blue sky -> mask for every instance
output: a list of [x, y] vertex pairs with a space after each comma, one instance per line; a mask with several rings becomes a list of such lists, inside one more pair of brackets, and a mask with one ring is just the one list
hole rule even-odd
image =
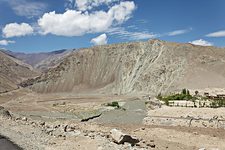
[[15, 51], [30, 52], [36, 52], [87, 47], [94, 45], [98, 45], [134, 41], [144, 41], [149, 39], [156, 38], [163, 40], [186, 43], [190, 43], [198, 45], [208, 46], [212, 45], [220, 47], [225, 47], [225, 0], [134, 0], [53, 0], [0, 0], [0, 25], [1, 31], [0, 44], [0, 48], [3, 48]]

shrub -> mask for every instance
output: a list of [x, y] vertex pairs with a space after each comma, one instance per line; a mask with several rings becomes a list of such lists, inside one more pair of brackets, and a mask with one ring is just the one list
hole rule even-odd
[[115, 101], [114, 102], [108, 103], [107, 106], [116, 107], [116, 108], [120, 108], [119, 103]]
[[186, 95], [190, 95], [190, 91], [188, 89], [186, 92]]
[[161, 98], [165, 101], [166, 100], [191, 100], [193, 97], [191, 95], [177, 94], [173, 94], [175, 95], [171, 95]]
[[186, 95], [187, 93], [186, 89], [183, 89], [182, 92], [182, 94]]
[[169, 106], [169, 101], [178, 100], [194, 100], [198, 98], [194, 97], [191, 95], [190, 94], [189, 90], [185, 89], [183, 89], [181, 93], [169, 95], [165, 97], [163, 97], [160, 95], [157, 96], [157, 98], [163, 100], [167, 106], [168, 104]]
[[197, 91], [195, 91], [195, 95], [198, 95], [200, 93]]

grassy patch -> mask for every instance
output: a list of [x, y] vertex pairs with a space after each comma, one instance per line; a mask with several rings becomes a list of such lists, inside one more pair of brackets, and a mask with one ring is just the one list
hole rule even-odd
[[118, 105], [120, 104], [116, 101], [112, 101], [114, 102], [108, 103], [105, 105], [108, 106], [113, 107], [117, 109], [121, 109], [125, 111], [126, 109]]
[[115, 107], [116, 108], [120, 108], [120, 107], [118, 102], [114, 101], [115, 102], [107, 103], [107, 106]]
[[173, 94], [165, 96], [163, 97], [160, 93], [157, 97], [158, 99], [164, 101], [166, 105], [169, 105], [169, 101], [182, 100], [192, 100], [196, 98], [191, 95], [190, 94], [189, 90], [188, 89], [184, 89], [180, 92], [182, 93]]

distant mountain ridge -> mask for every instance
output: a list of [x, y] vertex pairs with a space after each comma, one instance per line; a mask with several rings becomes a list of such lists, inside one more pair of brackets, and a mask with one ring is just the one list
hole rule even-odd
[[31, 53], [14, 52], [9, 50], [2, 50], [2, 52], [3, 52], [10, 56], [20, 60], [27, 64], [31, 65], [34, 69], [36, 69], [40, 71], [46, 71], [47, 69], [52, 67], [58, 64], [63, 57], [67, 55], [73, 50], [69, 50], [63, 49], [62, 50], [58, 50], [50, 52]]
[[33, 69], [30, 65], [26, 64], [15, 58], [0, 51], [0, 93], [2, 93], [14, 90], [20, 87], [18, 86], [22, 81], [38, 76], [39, 74], [33, 70]]

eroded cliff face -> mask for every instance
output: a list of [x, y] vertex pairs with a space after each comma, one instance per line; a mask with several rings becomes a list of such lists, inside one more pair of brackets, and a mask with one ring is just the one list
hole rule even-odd
[[[225, 67], [225, 53], [224, 49], [196, 46], [189, 44], [182, 44], [172, 43], [156, 40], [151, 40], [151, 41], [100, 46], [87, 49], [82, 49], [76, 52], [74, 52], [63, 61], [60, 65], [55, 68], [51, 69], [33, 82], [31, 88], [35, 91], [43, 93], [54, 92], [70, 92], [83, 91], [87, 90], [105, 93], [119, 94], [136, 93], [150, 94], [165, 93], [177, 90], [184, 87], [189, 88], [202, 88], [202, 84], [198, 82], [195, 73], [201, 73], [201, 78], [205, 78], [206, 85], [211, 86], [225, 86], [225, 71], [220, 70]], [[215, 84], [216, 80], [207, 81], [207, 74], [213, 74], [215, 77], [220, 76], [220, 83]]]

